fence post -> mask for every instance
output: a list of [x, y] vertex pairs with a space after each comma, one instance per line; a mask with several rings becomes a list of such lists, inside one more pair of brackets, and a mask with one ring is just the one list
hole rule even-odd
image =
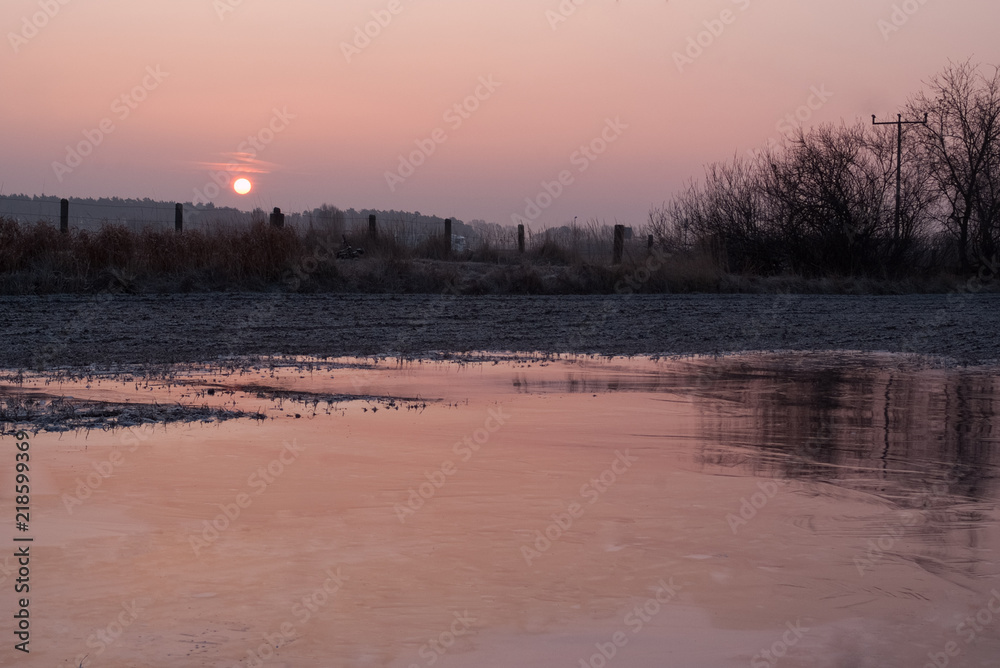
[[183, 230], [183, 211], [184, 211], [182, 203], [175, 203], [175, 232], [180, 234]]
[[525, 228], [524, 224], [519, 224], [517, 230], [517, 237], [518, 251], [523, 254], [525, 251]]
[[625, 226], [618, 224], [614, 226], [614, 239], [613, 260], [613, 264], [621, 264], [624, 250], [625, 230]]
[[275, 207], [273, 212], [270, 216], [270, 223], [273, 227], [280, 228], [284, 228], [285, 216], [278, 207]]
[[69, 231], [69, 200], [64, 198], [60, 202], [60, 232], [67, 235]]
[[451, 255], [452, 243], [452, 221], [450, 218], [445, 220], [445, 252], [446, 256]]
[[378, 236], [377, 223], [377, 216], [374, 214], [369, 214], [369, 236], [372, 241], [377, 240]]
[[654, 235], [650, 234], [649, 236], [648, 234], [647, 245], [647, 250], [651, 253], [654, 247]]

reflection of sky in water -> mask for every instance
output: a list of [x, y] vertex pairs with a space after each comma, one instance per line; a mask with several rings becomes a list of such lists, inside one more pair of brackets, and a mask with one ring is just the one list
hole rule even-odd
[[[39, 584], [40, 626], [62, 638], [40, 647], [38, 660], [54, 666], [86, 649], [87, 635], [123, 601], [140, 600], [142, 632], [126, 634], [101, 660], [147, 663], [152, 652], [170, 665], [232, 665], [293, 615], [295, 602], [324, 584], [333, 565], [343, 570], [344, 585], [269, 662], [275, 665], [428, 665], [428, 640], [447, 630], [459, 611], [477, 620], [434, 664], [447, 666], [580, 665], [618, 630], [629, 640], [613, 661], [628, 666], [746, 666], [797, 623], [809, 628], [776, 666], [920, 666], [953, 639], [963, 618], [980, 610], [999, 586], [995, 432], [996, 376], [985, 370], [928, 368], [891, 356], [764, 355], [674, 360], [582, 358], [497, 358], [489, 361], [316, 363], [250, 369], [194, 368], [156, 379], [27, 380], [25, 388], [82, 400], [190, 405], [267, 415], [267, 419], [140, 427], [120, 432], [39, 433], [35, 437], [37, 553], [47, 572]], [[125, 461], [69, 514], [64, 498], [117, 447]], [[966, 666], [1000, 655], [1000, 626], [986, 625], [960, 652]], [[677, 593], [635, 633], [627, 614], [656, 596], [661, 580], [677, 584]], [[244, 491], [253, 501], [194, 554], [190, 543]], [[259, 495], [260, 467], [272, 463], [288, 440], [304, 448]]]

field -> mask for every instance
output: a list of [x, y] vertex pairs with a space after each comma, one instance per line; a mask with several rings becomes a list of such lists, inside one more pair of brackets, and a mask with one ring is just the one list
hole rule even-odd
[[968, 364], [1000, 359], [995, 335], [1000, 329], [1000, 296], [989, 294], [883, 296], [753, 295], [521, 296], [452, 297], [437, 295], [269, 295], [241, 294], [142, 296], [105, 294], [94, 296], [0, 297], [0, 310], [6, 315], [0, 329], [0, 368], [50, 368], [71, 365], [156, 364], [275, 354], [330, 356], [355, 355], [396, 355], [412, 357], [470, 351], [525, 351], [638, 355], [712, 354], [762, 350], [851, 350], [914, 353], [948, 357]]

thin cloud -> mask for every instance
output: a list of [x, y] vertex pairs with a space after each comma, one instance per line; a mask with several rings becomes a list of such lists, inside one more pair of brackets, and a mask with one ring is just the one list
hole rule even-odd
[[256, 158], [252, 153], [244, 152], [222, 153], [225, 162], [197, 162], [193, 164], [201, 169], [244, 174], [269, 174], [280, 169], [281, 165]]

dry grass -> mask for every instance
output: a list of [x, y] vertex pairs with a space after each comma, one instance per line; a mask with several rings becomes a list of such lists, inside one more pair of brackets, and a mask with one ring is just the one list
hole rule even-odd
[[179, 235], [173, 232], [147, 229], [137, 233], [119, 225], [104, 225], [99, 231], [75, 230], [65, 236], [48, 224], [23, 225], [0, 218], [0, 291], [9, 294], [23, 294], [112, 290], [128, 292], [165, 290], [180, 291], [215, 289], [262, 289], [277, 284], [292, 258], [302, 253], [303, 243], [292, 230], [274, 228], [262, 223], [247, 227], [217, 227], [210, 232], [192, 231]]
[[[558, 234], [528, 233], [525, 254], [517, 252], [515, 231], [501, 230], [473, 240], [465, 250], [448, 252], [441, 236], [420, 238], [416, 230], [402, 227], [379, 231], [378, 239], [368, 238], [366, 229], [348, 229], [339, 224], [306, 229], [276, 229], [260, 221], [251, 226], [215, 225], [206, 231], [130, 230], [122, 226], [106, 225], [96, 232], [76, 229], [65, 235], [46, 223], [24, 225], [0, 218], [0, 294], [84, 293], [106, 291], [136, 293], [231, 291], [263, 291], [428, 294], [594, 294], [719, 292], [876, 294], [951, 291], [959, 280], [943, 276], [916, 277], [892, 281], [829, 277], [808, 280], [798, 276], [733, 275], [724, 271], [710, 252], [691, 250], [671, 253], [646, 247], [641, 234], [627, 243], [622, 264], [612, 266], [610, 227], [593, 224], [586, 228], [565, 228]], [[334, 259], [345, 238], [351, 246], [365, 248], [365, 256], [356, 260]]]

